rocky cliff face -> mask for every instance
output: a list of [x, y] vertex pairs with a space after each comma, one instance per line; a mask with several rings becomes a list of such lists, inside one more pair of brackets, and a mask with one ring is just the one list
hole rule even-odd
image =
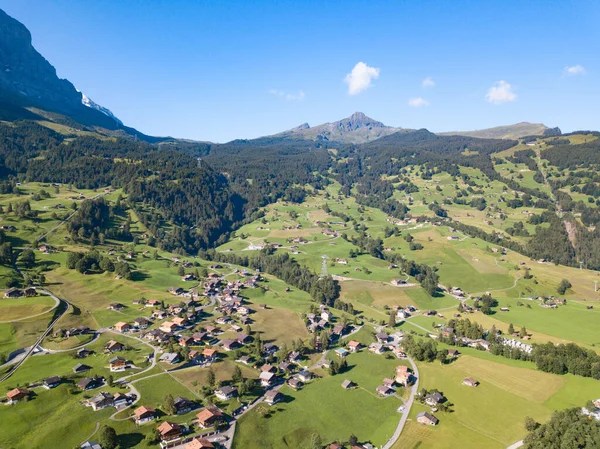
[[24, 25], [0, 10], [0, 102], [5, 110], [10, 106], [15, 107], [35, 107], [48, 111], [66, 115], [80, 123], [112, 129], [118, 129], [121, 125], [116, 120], [97, 110], [86, 106], [82, 102], [82, 94], [76, 90], [72, 83], [67, 80], [58, 78], [55, 68], [32, 46], [32, 41], [30, 32]]

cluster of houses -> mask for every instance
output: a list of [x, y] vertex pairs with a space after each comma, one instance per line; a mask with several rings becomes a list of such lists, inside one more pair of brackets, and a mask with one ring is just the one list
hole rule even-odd
[[330, 338], [332, 340], [336, 340], [345, 335], [350, 331], [350, 327], [339, 322], [334, 322], [334, 317], [328, 307], [322, 304], [321, 304], [318, 311], [315, 313], [308, 313], [306, 317], [306, 322], [309, 332], [313, 333], [325, 330], [329, 330]]
[[28, 287], [24, 289], [18, 288], [10, 288], [5, 291], [4, 298], [9, 298], [30, 297], [37, 296], [38, 293], [34, 287]]
[[100, 392], [92, 397], [83, 401], [83, 405], [92, 408], [93, 411], [98, 411], [109, 407], [113, 407], [118, 410], [121, 410], [127, 407], [136, 399], [135, 395], [131, 395], [119, 393], [113, 394], [106, 392]]

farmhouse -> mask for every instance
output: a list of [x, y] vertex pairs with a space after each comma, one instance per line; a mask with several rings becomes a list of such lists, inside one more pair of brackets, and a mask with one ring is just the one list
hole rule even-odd
[[182, 397], [178, 397], [174, 399], [174, 405], [176, 410], [176, 414], [184, 414], [189, 412], [195, 408], [196, 408], [196, 404], [190, 400], [186, 398]]
[[417, 420], [419, 423], [434, 426], [440, 421], [434, 416], [426, 412], [422, 412], [418, 414], [417, 415]]
[[411, 375], [407, 366], [401, 365], [400, 365], [396, 367], [396, 375], [395, 380], [398, 384], [406, 386], [410, 379]]
[[394, 390], [384, 385], [383, 385], [376, 387], [376, 391], [378, 395], [385, 397], [392, 395], [394, 392]]
[[95, 388], [96, 388], [101, 385], [101, 381], [100, 379], [95, 377], [96, 378], [85, 378], [81, 380], [76, 384], [79, 389], [84, 390], [89, 390]]
[[17, 298], [23, 296], [23, 290], [16, 288], [10, 288], [5, 292], [4, 297], [7, 298]]
[[171, 321], [167, 321], [163, 323], [162, 323], [160, 327], [158, 328], [162, 331], [168, 333], [170, 333], [174, 331], [178, 328], [178, 325], [175, 323]]
[[109, 407], [113, 406], [114, 401], [114, 397], [112, 394], [105, 392], [100, 392], [100, 393], [86, 401], [85, 404], [90, 407], [95, 411], [97, 411]]
[[313, 377], [313, 374], [310, 372], [306, 370], [301, 370], [296, 376], [298, 379], [305, 383], [310, 381]]
[[350, 380], [344, 380], [341, 385], [343, 389], [350, 389], [356, 386], [356, 384]]
[[260, 373], [259, 378], [260, 382], [263, 387], [268, 387], [272, 385], [276, 382], [278, 378], [275, 374], [271, 372], [266, 372], [264, 371]]
[[358, 352], [362, 346], [360, 342], [352, 340], [352, 341], [349, 342], [347, 346], [348, 346], [348, 350], [351, 352]]
[[88, 366], [80, 363], [76, 365], [72, 369], [74, 373], [79, 373], [87, 371], [91, 369], [92, 368]]
[[159, 360], [160, 362], [164, 362], [172, 365], [178, 363], [179, 361], [179, 355], [176, 353], [164, 353], [160, 356]]
[[428, 394], [425, 399], [425, 403], [430, 406], [433, 407], [441, 403], [445, 400], [444, 396], [441, 393], [437, 392], [433, 392], [435, 393]]
[[22, 388], [14, 388], [14, 389], [8, 392], [6, 396], [9, 404], [13, 404], [19, 401], [24, 399], [29, 396], [30, 392], [28, 389]]
[[287, 379], [287, 383], [292, 389], [297, 390], [301, 388], [304, 385], [302, 381], [294, 377]]
[[134, 326], [138, 328], [139, 329], [145, 329], [150, 325], [150, 321], [147, 319], [143, 317], [139, 317], [141, 318], [136, 318], [134, 321]]
[[53, 376], [45, 379], [44, 378], [43, 385], [45, 388], [50, 389], [57, 387], [61, 382], [61, 377], [59, 376]]
[[205, 362], [211, 363], [215, 361], [217, 352], [215, 349], [214, 349], [207, 348], [203, 350], [202, 355], [204, 358]]
[[471, 387], [475, 387], [479, 385], [479, 382], [473, 378], [471, 377], [467, 377], [462, 381], [462, 385], [468, 386]]

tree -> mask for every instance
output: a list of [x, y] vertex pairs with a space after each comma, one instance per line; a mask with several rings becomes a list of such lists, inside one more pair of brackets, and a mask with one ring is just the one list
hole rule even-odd
[[32, 268], [35, 264], [35, 253], [30, 249], [26, 249], [21, 253], [20, 257], [20, 261], [23, 266], [27, 268]]
[[209, 386], [213, 389], [215, 389], [217, 381], [214, 371], [213, 372], [212, 368], [209, 368], [207, 376], [207, 382]]
[[185, 274], [185, 270], [183, 266], [179, 266], [178, 270], [177, 272], [179, 276], [184, 276]]
[[109, 426], [105, 425], [100, 429], [97, 438], [99, 443], [103, 449], [113, 449], [117, 448], [118, 444], [117, 435], [115, 429]]
[[358, 438], [353, 434], [352, 433], [349, 439], [349, 444], [352, 446], [356, 446], [358, 443]]
[[171, 394], [167, 394], [164, 399], [163, 407], [165, 412], [170, 415], [174, 415], [176, 412], [176, 408], [174, 402], [173, 396]]
[[510, 323], [508, 329], [508, 334], [511, 335], [515, 333], [514, 327], [512, 323]]
[[243, 381], [243, 377], [242, 372], [239, 366], [236, 365], [233, 372], [232, 377], [232, 381], [237, 384], [241, 383]]
[[323, 444], [322, 439], [319, 434], [313, 434], [311, 437], [310, 445], [310, 449], [321, 449], [323, 448]]
[[396, 323], [396, 319], [395, 312], [393, 311], [391, 311], [389, 315], [388, 326], [392, 328], [395, 327]]
[[438, 350], [438, 351], [436, 355], [436, 359], [443, 365], [447, 363], [448, 351], [447, 349]]
[[572, 287], [571, 283], [566, 279], [562, 279], [557, 288], [557, 292], [561, 295], [564, 295], [568, 289]]
[[524, 325], [521, 329], [519, 334], [521, 338], [522, 338], [528, 335], [527, 332], [526, 328]]
[[13, 259], [12, 244], [10, 242], [6, 242], [1, 245], [0, 246], [0, 264], [7, 265], [11, 265], [13, 261]]
[[528, 416], [526, 416], [524, 420], [524, 424], [525, 428], [528, 432], [531, 432], [537, 429], [537, 428], [541, 425], [532, 418]]

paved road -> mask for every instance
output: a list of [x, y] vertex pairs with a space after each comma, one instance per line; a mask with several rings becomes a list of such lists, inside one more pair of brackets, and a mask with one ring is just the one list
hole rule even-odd
[[408, 400], [405, 404], [405, 408], [396, 429], [394, 433], [388, 442], [384, 445], [382, 449], [390, 449], [396, 442], [399, 438], [402, 432], [406, 422], [416, 394], [418, 392], [418, 388], [420, 377], [418, 369], [416, 365], [413, 360], [409, 357], [408, 359], [414, 372], [414, 375], [416, 378], [415, 384], [412, 386], [410, 396]]
[[519, 441], [509, 446], [507, 449], [517, 449], [523, 446], [524, 445], [524, 441], [522, 440]]

